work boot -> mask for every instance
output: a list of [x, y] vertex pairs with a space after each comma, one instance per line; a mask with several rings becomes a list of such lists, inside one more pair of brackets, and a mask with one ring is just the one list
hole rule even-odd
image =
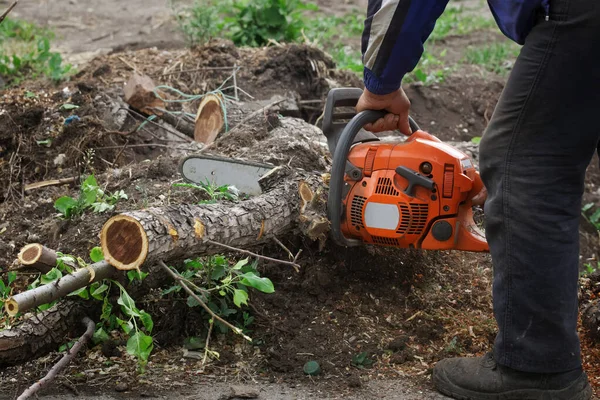
[[586, 400], [591, 399], [592, 393], [587, 376], [581, 368], [576, 370], [563, 373], [551, 374], [525, 373], [497, 364], [491, 352], [482, 357], [474, 358], [461, 358], [445, 359], [437, 363], [433, 371], [433, 383], [438, 391], [455, 399], [464, 400]]

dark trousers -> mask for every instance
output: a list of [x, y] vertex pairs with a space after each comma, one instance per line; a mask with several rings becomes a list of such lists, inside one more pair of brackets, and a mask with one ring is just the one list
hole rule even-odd
[[495, 315], [499, 328], [494, 351], [496, 360], [501, 364], [522, 371], [548, 373], [568, 371], [581, 366], [580, 347], [577, 331], [578, 300], [579, 226], [585, 172], [599, 144], [600, 136], [600, 2], [593, 0], [550, 0], [551, 13], [549, 22], [540, 15], [519, 56], [481, 143], [480, 162], [482, 177], [488, 191], [488, 199], [485, 205], [486, 232], [494, 265], [493, 299]]

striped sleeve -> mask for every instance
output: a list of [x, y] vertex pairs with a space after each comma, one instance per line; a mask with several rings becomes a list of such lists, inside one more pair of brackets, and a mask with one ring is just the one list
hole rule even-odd
[[423, 45], [433, 30], [436, 21], [443, 12], [449, 0], [369, 0], [364, 32], [362, 38], [362, 49], [364, 69], [364, 81], [367, 89], [376, 94], [385, 94], [390, 93], [398, 89], [405, 74], [413, 70], [423, 53]]

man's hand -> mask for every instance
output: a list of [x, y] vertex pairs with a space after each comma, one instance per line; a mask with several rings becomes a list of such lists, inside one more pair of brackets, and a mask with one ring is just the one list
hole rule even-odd
[[401, 87], [396, 91], [386, 95], [377, 95], [372, 93], [365, 89], [356, 106], [357, 112], [368, 110], [385, 110], [389, 112], [386, 116], [371, 124], [367, 124], [364, 128], [369, 131], [376, 132], [398, 130], [406, 135], [410, 135], [412, 132], [410, 128], [408, 117], [409, 117], [410, 101]]
[[484, 186], [481, 191], [476, 195], [472, 198], [472, 205], [476, 206], [480, 206], [483, 207], [487, 199], [487, 190]]

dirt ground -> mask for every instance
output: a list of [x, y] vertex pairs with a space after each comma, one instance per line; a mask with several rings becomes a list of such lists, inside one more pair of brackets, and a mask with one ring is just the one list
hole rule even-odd
[[[109, 354], [97, 345], [73, 363], [43, 399], [91, 398], [100, 400], [148, 397], [182, 399], [227, 399], [233, 385], [256, 391], [260, 399], [444, 399], [432, 391], [430, 380], [431, 367], [442, 357], [484, 354], [492, 344], [496, 329], [491, 313], [491, 261], [487, 255], [365, 248], [343, 249], [330, 245], [320, 252], [318, 245], [293, 236], [280, 239], [293, 251], [303, 248], [300, 273], [279, 265], [263, 264], [260, 271], [273, 280], [277, 291], [272, 295], [252, 294], [252, 301], [257, 311], [252, 346], [230, 336], [216, 335], [221, 358], [202, 372], [200, 361], [183, 357], [182, 339], [205, 333], [197, 330], [198, 315], [181, 302], [167, 307], [151, 295], [139, 301], [155, 316], [157, 348], [144, 375], [137, 374], [135, 360], [125, 354]], [[123, 189], [131, 198], [119, 204], [113, 213], [155, 205], [191, 203], [200, 199], [192, 193], [170, 187], [178, 179], [177, 160], [196, 149], [152, 125], [134, 134], [128, 134], [142, 122], [122, 102], [122, 87], [134, 70], [150, 75], [157, 84], [166, 84], [188, 93], [203, 93], [219, 86], [231, 72], [188, 72], [195, 69], [239, 65], [238, 87], [262, 101], [285, 91], [295, 91], [298, 100], [321, 101], [332, 84], [361, 85], [356, 75], [334, 71], [333, 61], [321, 52], [304, 46], [273, 47], [251, 51], [220, 41], [192, 51], [178, 48], [182, 43], [165, 1], [103, 1], [93, 5], [82, 0], [45, 1], [20, 3], [17, 15], [51, 25], [58, 33], [57, 47], [70, 54], [72, 60], [90, 60], [71, 81], [56, 88], [35, 81], [4, 92], [0, 102], [0, 207], [0, 266], [9, 267], [20, 247], [35, 240], [63, 252], [84, 255], [98, 243], [97, 233], [110, 214], [89, 214], [70, 223], [57, 219], [51, 203], [61, 195], [78, 193], [75, 185], [49, 187], [25, 194], [23, 184], [49, 179], [71, 177], [93, 171], [108, 191]], [[466, 142], [483, 133], [501, 91], [504, 78], [458, 71], [440, 86], [409, 85], [406, 89], [413, 105], [413, 116], [423, 127], [447, 141]], [[303, 121], [282, 120], [280, 127], [265, 127], [264, 123], [249, 127], [215, 148], [218, 153], [324, 171], [328, 157], [318, 145], [304, 148], [265, 146], [265, 141]], [[58, 352], [21, 366], [0, 370], [0, 399], [12, 399], [34, 380], [42, 376], [57, 359]], [[586, 366], [594, 383], [600, 385], [600, 350], [582, 333]], [[598, 239], [592, 227], [582, 224], [582, 264], [598, 256]], [[596, 158], [588, 176], [585, 201], [600, 204], [600, 172]], [[364, 1], [321, 2], [323, 7], [337, 14], [365, 5]], [[304, 362], [319, 360], [324, 374], [310, 379], [301, 372]], [[475, 35], [446, 40], [445, 45], [452, 50], [482, 39]], [[374, 366], [362, 369], [351, 365], [352, 356], [366, 351]], [[314, 123], [322, 105], [303, 107], [301, 117]], [[264, 254], [286, 257], [275, 243], [258, 250]], [[76, 115], [82, 120], [65, 127], [65, 118]], [[67, 102], [80, 106], [75, 110], [63, 110], [60, 106]], [[50, 148], [37, 143], [52, 137]], [[588, 291], [583, 291], [582, 301], [592, 298]]]

